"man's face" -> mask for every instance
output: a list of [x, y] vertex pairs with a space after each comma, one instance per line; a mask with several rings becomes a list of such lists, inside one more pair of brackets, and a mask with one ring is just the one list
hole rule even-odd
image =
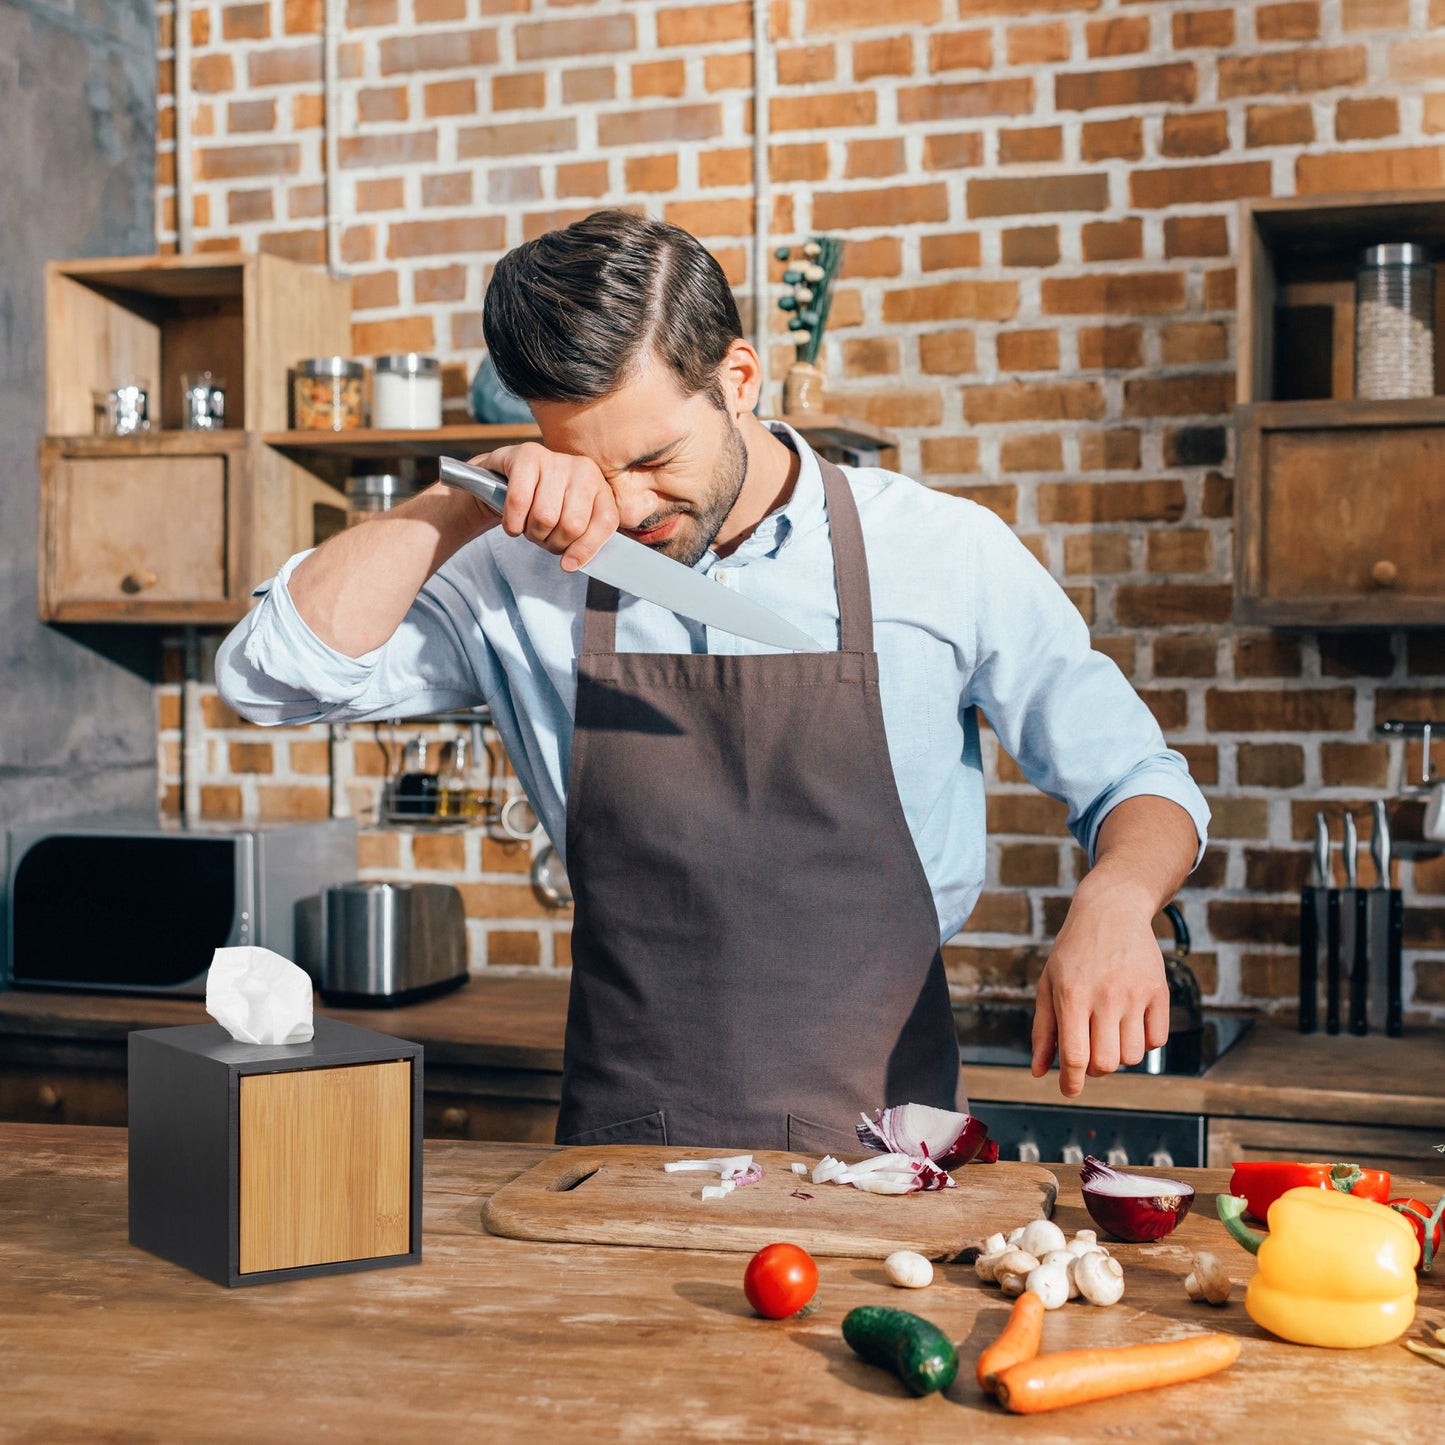
[[690, 567], [707, 552], [737, 501], [747, 474], [747, 447], [731, 413], [720, 410], [705, 392], [685, 398], [673, 371], [651, 359], [635, 377], [605, 399], [583, 405], [551, 402], [532, 403], [544, 446], [553, 451], [587, 457], [596, 462], [615, 493], [624, 533]]

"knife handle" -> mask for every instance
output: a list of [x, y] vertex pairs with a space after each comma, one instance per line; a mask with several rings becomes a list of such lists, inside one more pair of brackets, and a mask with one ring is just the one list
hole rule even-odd
[[1365, 1035], [1368, 1031], [1369, 944], [1369, 891], [1357, 887], [1351, 890], [1354, 915], [1353, 955], [1350, 979], [1350, 1032], [1355, 1035]]
[[503, 512], [507, 493], [507, 478], [500, 473], [487, 469], [477, 468], [449, 457], [441, 457], [439, 465], [439, 478], [444, 484], [472, 495], [500, 516]]
[[1388, 894], [1387, 954], [1386, 966], [1387, 984], [1386, 1035], [1399, 1038], [1403, 1033], [1402, 996], [1403, 892], [1398, 889], [1389, 889]]
[[1341, 944], [1340, 890], [1330, 887], [1326, 894], [1326, 924], [1327, 956], [1326, 995], [1326, 1029], [1329, 1034], [1338, 1034], [1340, 1030]]
[[1312, 886], [1305, 886], [1301, 891], [1298, 1030], [1302, 1033], [1314, 1033], [1317, 1027], [1319, 922], [1318, 907], [1321, 891]]

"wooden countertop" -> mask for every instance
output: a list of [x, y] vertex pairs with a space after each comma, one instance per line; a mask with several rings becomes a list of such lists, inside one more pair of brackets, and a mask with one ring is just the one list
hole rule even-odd
[[[1141, 1109], [1226, 1117], [1287, 1119], [1445, 1129], [1445, 1028], [1415, 1028], [1402, 1038], [1301, 1035], [1283, 1021], [1261, 1018], [1244, 1038], [1200, 1078], [1123, 1074], [1088, 1081], [1079, 1099], [1063, 1100], [1054, 1074], [1035, 1081], [1023, 1068], [969, 1065], [964, 1071], [969, 1098], [1096, 1108]], [[568, 981], [565, 976], [523, 977], [474, 978], [456, 993], [400, 1009], [352, 1010], [319, 1009], [328, 1016], [423, 1043], [429, 1064], [560, 1073]], [[205, 1021], [200, 1000], [48, 992], [0, 991], [0, 1037], [109, 1042], [120, 1053], [128, 1030]]]
[[[962, 1265], [943, 1266], [929, 1291], [904, 1294], [887, 1286], [877, 1262], [820, 1259], [820, 1309], [805, 1321], [767, 1322], [752, 1317], [741, 1294], [742, 1256], [698, 1251], [537, 1244], [489, 1237], [478, 1222], [483, 1199], [546, 1152], [536, 1147], [427, 1141], [422, 1264], [228, 1291], [127, 1244], [124, 1130], [0, 1124], [0, 1334], [7, 1372], [1, 1436], [8, 1441], [348, 1441], [573, 1439], [917, 1442], [959, 1440], [1277, 1442], [1281, 1436], [1421, 1445], [1439, 1438], [1440, 1368], [1394, 1344], [1363, 1351], [1325, 1351], [1279, 1343], [1250, 1322], [1240, 1300], [1254, 1261], [1228, 1240], [1202, 1195], [1225, 1184], [1222, 1172], [1185, 1171], [1201, 1190], [1201, 1203], [1171, 1239], [1149, 1246], [1114, 1246], [1126, 1270], [1126, 1302], [1106, 1311], [1072, 1303], [1046, 1319], [1044, 1349], [1136, 1342], [1217, 1329], [1243, 1338], [1242, 1357], [1221, 1376], [1025, 1420], [985, 1403], [973, 1382], [974, 1361], [1005, 1320], [1005, 1301]], [[943, 1395], [913, 1400], [890, 1375], [859, 1363], [839, 1336], [841, 1316], [858, 1303], [889, 1303], [924, 1313], [960, 1344], [960, 1379]], [[1236, 1280], [1236, 1299], [1223, 1310], [1189, 1303], [1181, 1287], [1188, 1260], [1197, 1247], [1216, 1249]], [[1067, 1232], [1088, 1226], [1073, 1170], [1061, 1168], [1057, 1220]], [[1417, 1322], [1445, 1325], [1445, 1279], [1424, 1280]]]

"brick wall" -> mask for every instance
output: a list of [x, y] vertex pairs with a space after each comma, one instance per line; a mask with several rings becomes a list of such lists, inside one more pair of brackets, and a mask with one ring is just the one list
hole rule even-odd
[[[1445, 185], [1445, 0], [1295, 0], [1273, 4], [1098, 0], [776, 0], [772, 232], [780, 242], [829, 229], [849, 242], [824, 356], [834, 408], [896, 430], [903, 470], [998, 510], [1056, 575], [1192, 765], [1215, 810], [1214, 842], [1183, 896], [1207, 993], [1221, 1002], [1288, 1000], [1293, 994], [1295, 906], [1314, 810], [1361, 806], [1401, 780], [1401, 748], [1372, 734], [1383, 716], [1445, 714], [1445, 634], [1322, 636], [1239, 632], [1230, 625], [1235, 203], [1240, 197]], [[341, 247], [355, 278], [356, 352], [418, 347], [444, 356], [453, 409], [478, 358], [485, 267], [506, 248], [605, 203], [641, 206], [699, 234], [745, 295], [751, 215], [749, 4], [536, 0], [350, 0], [342, 48]], [[258, 247], [323, 260], [320, 0], [195, 6], [197, 245]], [[1055, 803], [1034, 793], [991, 748], [989, 891], [948, 961], [959, 986], [1026, 987], [1042, 962], [1081, 863]], [[414, 869], [467, 881], [480, 963], [565, 964], [566, 920], [544, 918], [518, 887], [520, 860], [483, 842], [375, 833], [363, 845], [369, 873]], [[324, 808], [323, 729], [263, 737], [220, 717], [209, 742], [207, 806], [214, 812], [275, 814]], [[1445, 858], [1403, 864], [1410, 983], [1417, 1007], [1445, 1012]], [[163, 63], [158, 174], [162, 246], [174, 244], [173, 112]], [[174, 687], [161, 688], [161, 747], [174, 782]], [[1400, 826], [1418, 828], [1419, 804], [1404, 803]]]

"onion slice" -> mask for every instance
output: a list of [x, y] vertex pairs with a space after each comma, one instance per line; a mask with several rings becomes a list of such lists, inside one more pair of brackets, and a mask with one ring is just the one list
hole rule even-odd
[[878, 1110], [870, 1121], [866, 1113], [855, 1130], [864, 1147], [883, 1152], [898, 1153], [929, 1161], [943, 1169], [958, 1167], [971, 1161], [981, 1152], [988, 1138], [987, 1126], [975, 1116], [935, 1108], [919, 1104], [907, 1104]]
[[1088, 1213], [1101, 1229], [1126, 1242], [1141, 1243], [1163, 1238], [1172, 1232], [1189, 1211], [1195, 1196], [1195, 1188], [1184, 1182], [1121, 1171], [1089, 1155], [1084, 1162], [1080, 1177], [1081, 1190]]

